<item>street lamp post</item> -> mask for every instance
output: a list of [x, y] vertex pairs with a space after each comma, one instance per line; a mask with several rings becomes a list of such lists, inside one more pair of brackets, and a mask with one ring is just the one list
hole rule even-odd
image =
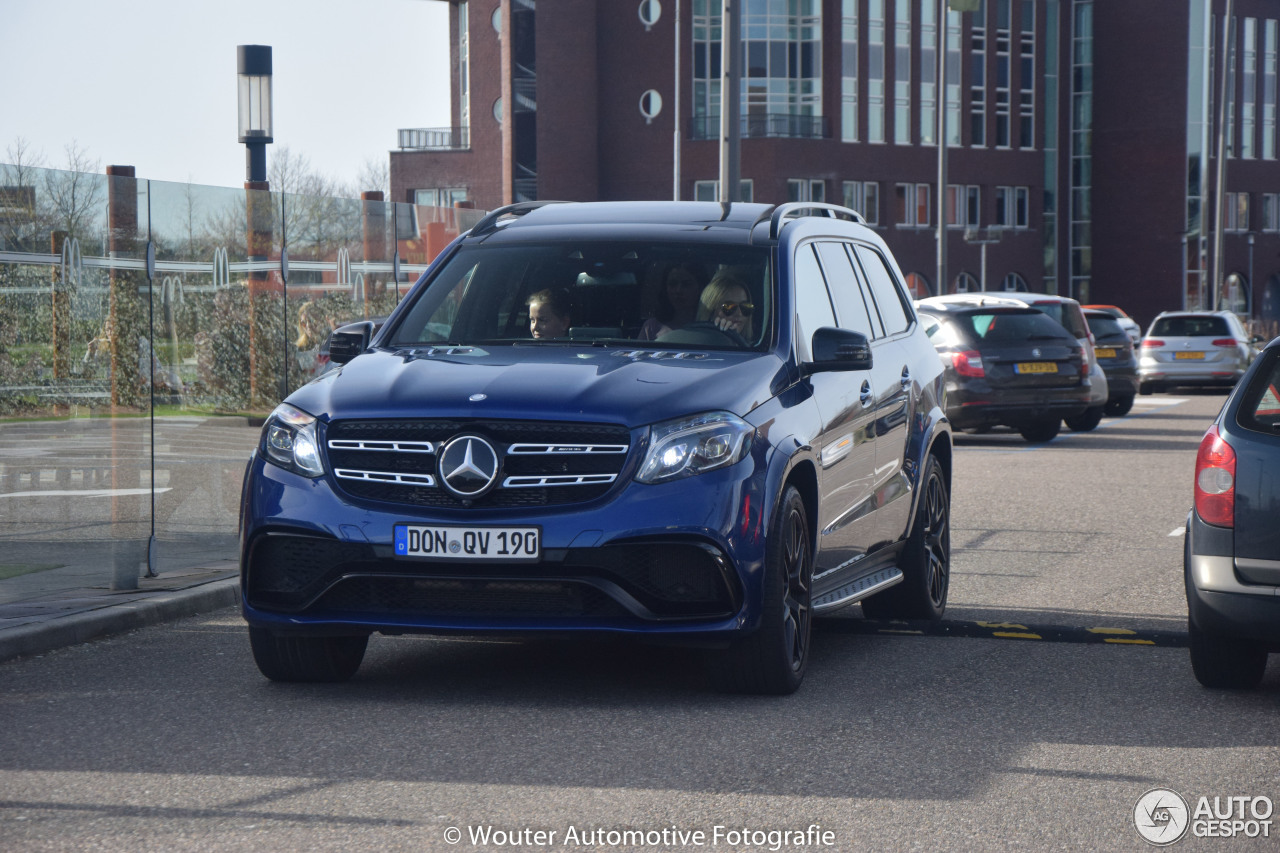
[[964, 238], [967, 243], [980, 246], [980, 291], [987, 292], [986, 272], [987, 268], [987, 245], [999, 243], [1004, 233], [999, 229], [993, 230], [988, 228], [986, 238], [982, 237], [980, 229], [970, 228], [965, 231]]
[[237, 49], [238, 83], [238, 140], [246, 146], [247, 182], [263, 182], [267, 181], [265, 145], [273, 141], [272, 87], [272, 47], [263, 45], [239, 45]]
[[1247, 233], [1248, 255], [1248, 279], [1246, 284], [1248, 297], [1246, 301], [1246, 307], [1250, 313], [1250, 319], [1252, 319], [1252, 313], [1253, 295], [1255, 291], [1254, 284], [1254, 249], [1256, 234], [1251, 231]]
[[270, 360], [264, 354], [271, 351], [272, 346], [260, 317], [260, 299], [268, 288], [268, 276], [263, 263], [268, 259], [272, 241], [272, 206], [266, 167], [266, 144], [273, 142], [272, 99], [272, 47], [263, 45], [239, 45], [237, 49], [238, 115], [238, 138], [246, 147], [246, 180], [247, 252], [250, 269], [247, 275], [248, 304], [249, 406], [266, 404], [266, 389], [271, 387], [272, 374]]

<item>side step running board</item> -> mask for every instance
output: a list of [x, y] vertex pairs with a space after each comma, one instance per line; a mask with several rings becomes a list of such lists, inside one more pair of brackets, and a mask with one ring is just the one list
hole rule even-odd
[[904, 579], [903, 571], [895, 567], [889, 567], [844, 585], [813, 600], [812, 607], [816, 614], [827, 612], [854, 603], [899, 583]]

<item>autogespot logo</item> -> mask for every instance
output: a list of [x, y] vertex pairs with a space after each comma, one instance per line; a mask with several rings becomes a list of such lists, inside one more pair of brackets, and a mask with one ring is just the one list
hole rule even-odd
[[1182, 796], [1176, 792], [1166, 789], [1154, 789], [1144, 794], [1137, 802], [1134, 808], [1133, 818], [1137, 830], [1144, 840], [1154, 845], [1163, 846], [1172, 844], [1182, 839], [1187, 831], [1189, 823], [1189, 808]]

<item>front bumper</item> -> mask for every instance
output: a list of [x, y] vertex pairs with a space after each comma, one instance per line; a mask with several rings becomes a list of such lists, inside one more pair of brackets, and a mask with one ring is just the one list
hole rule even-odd
[[[315, 633], [361, 632], [407, 633], [581, 631], [700, 635], [731, 634], [758, 622], [760, 575], [765, 554], [760, 511], [764, 477], [753, 456], [727, 469], [657, 486], [628, 482], [599, 500], [538, 510], [450, 511], [351, 499], [335, 491], [326, 478], [309, 481], [257, 458], [252, 462], [245, 499], [241, 562], [242, 613], [250, 624], [280, 632]], [[538, 526], [543, 556], [536, 563], [397, 558], [391, 542], [395, 523], [417, 524]]]

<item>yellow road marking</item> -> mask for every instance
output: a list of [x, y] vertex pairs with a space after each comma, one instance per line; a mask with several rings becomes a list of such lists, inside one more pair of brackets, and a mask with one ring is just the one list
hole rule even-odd
[[1098, 627], [1096, 628], [1088, 628], [1087, 631], [1091, 633], [1100, 634], [1133, 635], [1137, 635], [1137, 632], [1129, 629], [1115, 628]]
[[995, 622], [980, 622], [975, 622], [979, 627], [995, 629], [1019, 629], [1024, 631], [1029, 630], [1027, 626], [1013, 623]]
[[[1002, 632], [998, 631], [993, 633], [993, 637], [1006, 638], [1042, 639], [1043, 639], [1040, 635], [1031, 633]], [[1014, 626], [1018, 628], [1022, 626]]]
[[1150, 645], [1154, 646], [1155, 645], [1154, 641], [1141, 639], [1108, 638], [1104, 640], [1105, 643], [1120, 644]]

